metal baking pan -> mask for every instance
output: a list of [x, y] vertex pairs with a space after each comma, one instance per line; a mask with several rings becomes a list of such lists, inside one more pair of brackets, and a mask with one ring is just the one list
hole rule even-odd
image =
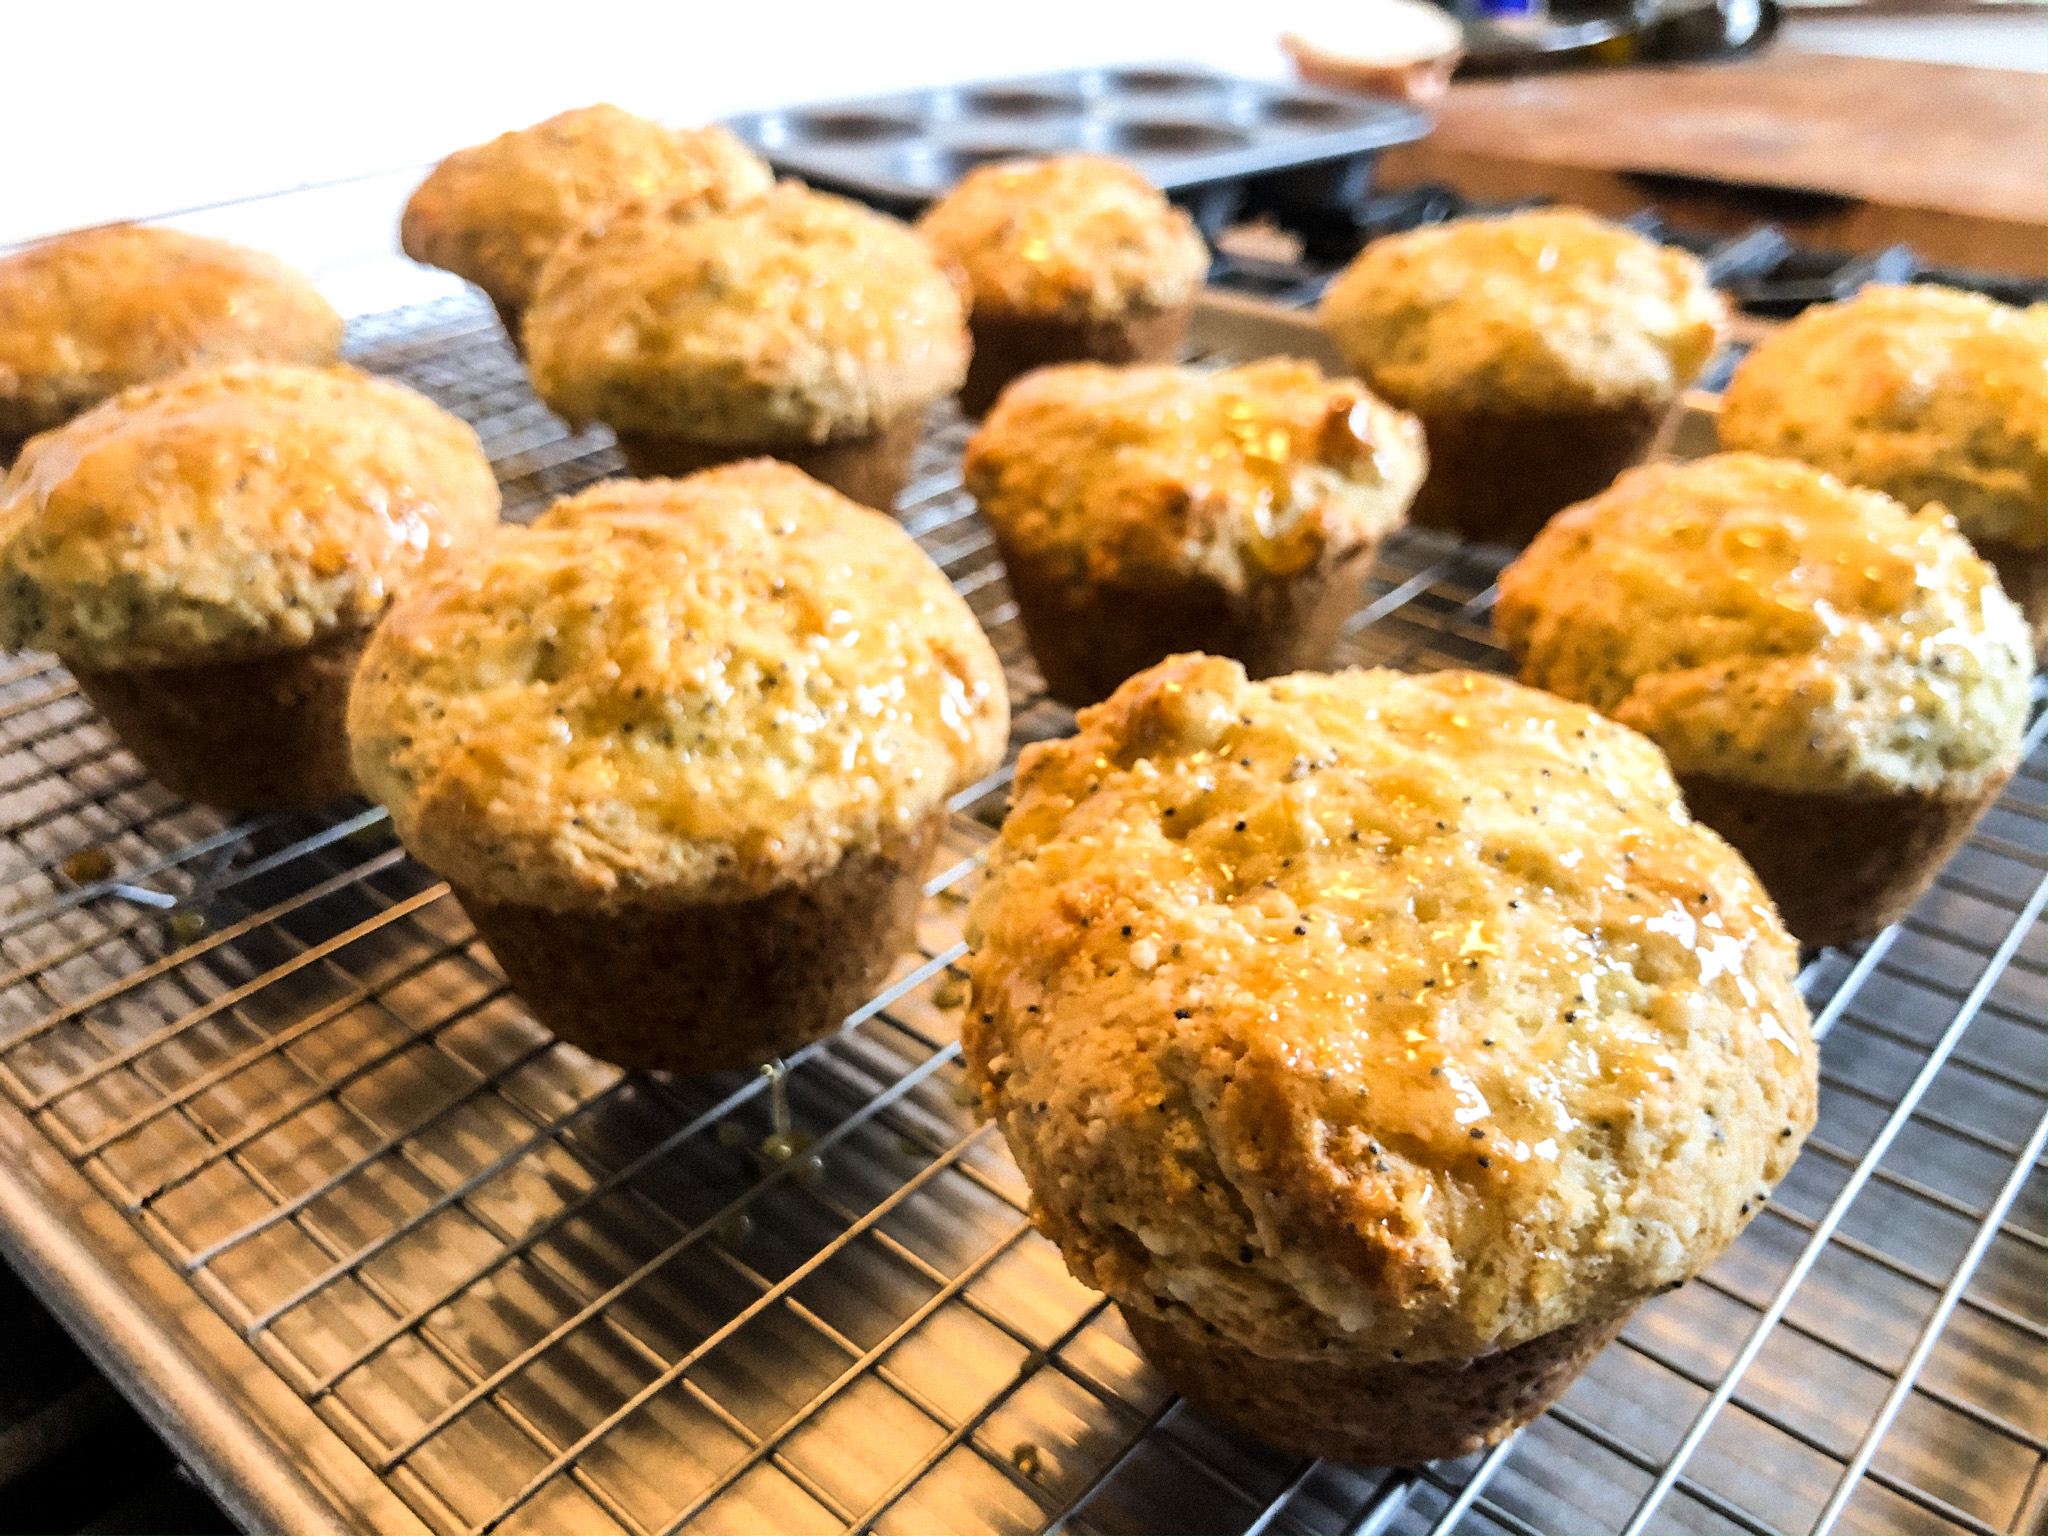
[[[961, 909], [1006, 794], [1005, 774], [965, 793], [928, 891], [918, 949], [841, 1034], [791, 1061], [784, 1105], [816, 1160], [763, 1156], [778, 1111], [765, 1078], [627, 1076], [549, 1038], [520, 1008], [444, 886], [403, 856], [374, 808], [231, 821], [178, 802], [143, 776], [50, 659], [12, 658], [0, 685], [0, 1246], [246, 1528], [301, 1531], [1314, 1533], [2040, 1532], [2048, 1515], [2048, 1177], [2048, 928], [2048, 751], [2038, 707], [2023, 771], [1910, 919], [1864, 948], [1813, 955], [1801, 980], [1824, 1034], [1822, 1120], [1804, 1158], [1728, 1256], [1698, 1281], [1650, 1303], [1548, 1415], [1488, 1455], [1391, 1473], [1296, 1461], [1226, 1436], [1181, 1406], [1137, 1357], [1116, 1316], [1029, 1227], [1024, 1186], [996, 1135], [963, 1106], [957, 1042]], [[608, 433], [572, 434], [536, 402], [489, 309], [472, 296], [359, 322], [351, 356], [424, 389], [478, 425], [518, 520], [620, 466]], [[1505, 665], [1486, 624], [1501, 553], [1410, 530], [1388, 542], [1342, 659], [1415, 668]], [[938, 412], [900, 515], [976, 611], [1007, 664], [1019, 744], [1072, 728], [1039, 686], [989, 534], [958, 485], [965, 423]], [[1238, 299], [1199, 312], [1193, 342], [1217, 360], [1317, 348], [1312, 327]]]
[[1195, 65], [1166, 63], [1075, 70], [771, 110], [729, 119], [729, 125], [782, 172], [905, 215], [914, 214], [981, 163], [1082, 150], [1117, 155], [1136, 165], [1153, 183], [1195, 209], [1208, 233], [1243, 200], [1277, 212], [1345, 209], [1365, 196], [1378, 151], [1423, 137], [1430, 120], [1414, 108], [1319, 89], [1225, 76]]

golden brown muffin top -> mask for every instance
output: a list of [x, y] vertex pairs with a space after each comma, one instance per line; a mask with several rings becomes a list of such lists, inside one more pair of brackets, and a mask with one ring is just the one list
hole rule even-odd
[[1937, 500], [1955, 514], [1965, 535], [2036, 549], [2048, 544], [2048, 303], [2019, 308], [1935, 285], [1870, 286], [1849, 302], [1811, 307], [1747, 355], [1725, 393], [1719, 427], [1723, 447], [1805, 460], [1855, 483], [1882, 490], [1913, 508]]
[[1172, 309], [1192, 302], [1209, 270], [1209, 251], [1193, 222], [1128, 163], [1104, 156], [1078, 154], [991, 164], [976, 168], [923, 216], [918, 229], [944, 262], [957, 265], [969, 276], [973, 308], [1007, 314], [1080, 320], [1120, 318], [1132, 312]]
[[1334, 281], [1321, 303], [1320, 320], [1344, 355], [1373, 386], [1404, 406], [1572, 407], [1636, 399], [1670, 401], [1707, 365], [1725, 324], [1726, 306], [1693, 256], [1581, 212], [1561, 209], [1455, 221], [1374, 240]]
[[1001, 667], [970, 611], [899, 525], [775, 461], [756, 460], [677, 480], [611, 481], [559, 503], [528, 530], [514, 529], [410, 596], [374, 634], [355, 680], [349, 725], [356, 771], [367, 792], [388, 806], [407, 848], [461, 889], [498, 901], [571, 911], [650, 903], [741, 899], [828, 873], [844, 853], [910, 828], [1002, 761], [1009, 711]]
[[1165, 366], [1121, 368], [1079, 363], [1040, 369], [1009, 387], [967, 448], [965, 482], [1007, 542], [1064, 564], [1076, 585], [1142, 581], [1147, 574], [1204, 574], [1232, 592], [1262, 578], [1285, 577], [1340, 559], [1398, 527], [1427, 470], [1421, 428], [1414, 418], [1386, 405], [1353, 379], [1326, 379], [1314, 363], [1281, 358], [1221, 371]]
[[252, 361], [328, 364], [336, 358], [344, 331], [340, 316], [303, 275], [273, 255], [171, 229], [112, 224], [57, 237], [0, 259], [0, 439], [21, 438], [53, 427], [124, 388], [185, 368]]
[[1793, 792], [1952, 790], [1961, 793], [2014, 765], [2024, 728], [2033, 657], [2025, 620], [1938, 504], [1914, 514], [1886, 495], [1848, 486], [1806, 465], [1742, 453], [1630, 471], [1604, 494], [1560, 513], [1502, 577], [1494, 624], [1520, 660], [1523, 679], [1598, 708], [1658, 741], [1679, 773], [1701, 773]]
[[0, 487], [0, 647], [46, 649], [95, 668], [171, 666], [277, 653], [307, 644], [326, 633], [374, 622], [392, 599], [451, 549], [474, 540], [497, 521], [501, 497], [489, 464], [471, 427], [407, 387], [347, 368], [243, 364], [212, 370], [191, 370], [127, 390], [65, 426], [30, 441]]
[[564, 113], [455, 153], [438, 164], [412, 196], [401, 220], [401, 245], [407, 256], [452, 271], [482, 288], [496, 303], [517, 309], [529, 303], [544, 260], [562, 239], [613, 204], [631, 197], [665, 195], [678, 211], [722, 212], [764, 194], [774, 182], [768, 165], [721, 126], [674, 130], [604, 102]]
[[963, 1040], [971, 1070], [1033, 1189], [1033, 1214], [1081, 1279], [1131, 1306], [1274, 1358], [1438, 1359], [1515, 1345], [1574, 1321], [1622, 1309], [1697, 1272], [1725, 1248], [1791, 1162], [1814, 1116], [1816, 1059], [1791, 941], [1743, 859], [1687, 815], [1656, 747], [1584, 708], [1482, 673], [1310, 672], [1252, 684], [1235, 661], [1183, 654], [1140, 674], [1081, 716], [1078, 736], [1025, 750], [1011, 811], [970, 914], [972, 998]]
[[852, 202], [786, 183], [741, 209], [709, 219], [660, 197], [624, 203], [562, 244], [546, 265], [525, 325], [535, 389], [552, 408], [574, 422], [602, 421], [618, 429], [718, 443], [809, 442], [865, 435], [956, 390], [965, 376], [968, 347], [960, 295], [912, 229]]

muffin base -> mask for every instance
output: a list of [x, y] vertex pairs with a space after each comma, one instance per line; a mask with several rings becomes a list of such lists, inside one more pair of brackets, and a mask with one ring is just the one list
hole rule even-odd
[[760, 441], [744, 443], [708, 443], [675, 437], [619, 432], [618, 442], [631, 473], [640, 477], [682, 476], [726, 463], [765, 457], [789, 463], [860, 503], [890, 513], [910, 477], [912, 463], [923, 429], [923, 411], [913, 411], [873, 434], [818, 443]]
[[1193, 1337], [1177, 1325], [1120, 1305], [1119, 1309], [1146, 1359], [1203, 1415], [1259, 1442], [1297, 1455], [1323, 1457], [1358, 1466], [1402, 1466], [1471, 1454], [1498, 1442], [1546, 1409], [1621, 1329], [1630, 1313], [1589, 1318], [1516, 1346], [1482, 1356], [1416, 1363], [1271, 1360], [1218, 1337]]
[[1805, 945], [1842, 945], [1872, 936], [1904, 917], [2002, 790], [2010, 774], [2000, 772], [1969, 796], [1928, 793], [1854, 795], [1787, 793], [1706, 775], [1680, 774], [1677, 779], [1692, 816], [1717, 831], [1747, 859], [1777, 905], [1787, 928]]
[[517, 355], [523, 360], [526, 355], [522, 331], [524, 306], [492, 298], [491, 302], [500, 319], [509, 341]]
[[1429, 455], [1429, 473], [1408, 514], [1412, 525], [1451, 530], [1470, 540], [1521, 547], [1529, 542], [1556, 511], [1606, 490], [1616, 476], [1644, 459], [1671, 407], [1637, 400], [1599, 409], [1544, 411], [1464, 410], [1405, 406], [1421, 417]]
[[736, 902], [629, 907], [614, 912], [568, 913], [492, 901], [458, 888], [455, 893], [514, 988], [538, 1020], [561, 1039], [618, 1066], [690, 1075], [761, 1065], [832, 1033], [879, 988], [894, 961], [913, 941], [924, 875], [945, 820], [941, 811], [872, 851], [849, 852], [821, 879]]
[[2048, 662], [2048, 595], [2048, 546], [2028, 548], [2002, 541], [1973, 541], [1976, 552], [1996, 569], [2003, 591], [2022, 609], [2033, 636], [2037, 666]]
[[302, 649], [256, 660], [177, 667], [102, 670], [66, 662], [83, 693], [153, 777], [182, 798], [233, 812], [256, 812], [319, 804], [357, 793], [344, 729], [349, 689], [370, 628], [344, 630]]
[[1047, 564], [1016, 550], [999, 537], [999, 545], [1030, 647], [1052, 696], [1075, 708], [1102, 700], [1128, 677], [1173, 654], [1198, 650], [1239, 660], [1253, 679], [1326, 666], [1348, 618], [1357, 610], [1378, 546], [1374, 541], [1322, 569], [1261, 581], [1239, 595], [1199, 578], [1152, 584], [1106, 584], [1078, 589]]
[[961, 411], [971, 417], [984, 416], [1004, 388], [1015, 378], [1038, 367], [1068, 362], [1091, 361], [1113, 364], [1172, 362], [1188, 327], [1194, 309], [1193, 302], [1169, 309], [1140, 311], [1116, 319], [1080, 320], [983, 310], [972, 312], [969, 322], [974, 351], [959, 398]]

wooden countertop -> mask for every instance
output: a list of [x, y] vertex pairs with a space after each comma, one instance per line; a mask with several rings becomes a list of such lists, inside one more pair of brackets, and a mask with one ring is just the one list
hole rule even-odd
[[1390, 188], [1438, 179], [1485, 200], [1545, 195], [1618, 214], [1655, 203], [1678, 223], [1733, 232], [1766, 218], [1782, 222], [1801, 244], [1864, 252], [1904, 240], [1929, 261], [2048, 276], [2048, 90], [2038, 74], [1896, 60], [1781, 52], [1731, 65], [1597, 70], [1457, 83], [1443, 104], [1434, 135], [1383, 157], [1381, 183]]

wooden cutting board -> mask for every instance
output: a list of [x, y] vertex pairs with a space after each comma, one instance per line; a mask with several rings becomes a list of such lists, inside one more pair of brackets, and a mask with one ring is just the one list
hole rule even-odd
[[1380, 185], [1392, 188], [1439, 180], [1487, 201], [1544, 195], [1620, 215], [1653, 204], [1687, 226], [1734, 232], [1766, 218], [1782, 223], [1799, 243], [1865, 253], [1903, 240], [1931, 262], [2048, 276], [2048, 81], [2034, 73], [1780, 51], [1729, 65], [1592, 70], [1454, 84], [1431, 137], [1383, 156]]

